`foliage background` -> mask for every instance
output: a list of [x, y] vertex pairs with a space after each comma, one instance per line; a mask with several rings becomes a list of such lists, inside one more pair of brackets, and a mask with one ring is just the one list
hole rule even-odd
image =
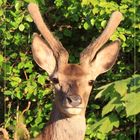
[[[75, 0], [54, 0], [50, 1], [46, 0], [33, 0], [39, 4], [42, 14], [51, 31], [55, 34], [70, 53], [70, 57], [69, 62], [74, 63], [78, 63], [79, 54], [83, 48], [89, 44], [91, 40], [97, 38], [103, 30], [112, 12], [118, 10], [123, 13], [124, 18], [120, 25], [110, 39], [112, 41], [118, 38], [122, 40], [121, 51], [117, 63], [109, 72], [98, 77], [91, 95], [86, 115], [87, 119], [87, 125], [86, 140], [98, 139], [101, 140], [131, 140], [140, 138], [140, 76], [140, 17], [140, 1], [136, 0], [83, 0], [79, 1]], [[27, 5], [32, 0], [1, 0], [0, 3], [0, 113], [0, 125], [7, 130], [11, 139], [15, 138], [15, 135], [21, 135], [22, 131], [18, 131], [21, 126], [27, 136], [27, 127], [32, 137], [36, 136], [43, 127], [49, 118], [51, 107], [51, 103], [53, 99], [52, 86], [50, 81], [49, 81], [47, 73], [40, 69], [33, 60], [30, 46], [33, 32], [38, 32], [27, 10]]]

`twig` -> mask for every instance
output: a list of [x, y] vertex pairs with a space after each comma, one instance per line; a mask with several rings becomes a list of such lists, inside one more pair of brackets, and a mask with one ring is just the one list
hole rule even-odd
[[28, 77], [26, 71], [24, 69], [24, 74], [27, 81], [28, 79]]
[[23, 110], [21, 115], [22, 115], [27, 111], [29, 110], [31, 103], [29, 100], [28, 105], [24, 110]]

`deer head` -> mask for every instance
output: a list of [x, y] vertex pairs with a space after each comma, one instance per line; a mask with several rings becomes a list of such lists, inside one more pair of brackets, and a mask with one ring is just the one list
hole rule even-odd
[[122, 19], [122, 14], [117, 11], [112, 14], [108, 23], [105, 29], [99, 37], [95, 41], [90, 43], [88, 47], [81, 52], [80, 57], [80, 64], [69, 64], [68, 61], [69, 56], [67, 51], [57, 39], [53, 35], [45, 24], [41, 16], [38, 6], [32, 3], [28, 5], [28, 9], [38, 29], [41, 33], [44, 39], [36, 33], [33, 35], [33, 39], [32, 46], [33, 57], [37, 64], [48, 73], [50, 78], [54, 84], [56, 95], [55, 99], [55, 103], [58, 107], [59, 111], [69, 117], [76, 115], [84, 115], [88, 100], [92, 87], [93, 83], [97, 76], [109, 70], [114, 64], [117, 58], [119, 51], [120, 42], [121, 41], [117, 40], [105, 46], [105, 44], [116, 29]]

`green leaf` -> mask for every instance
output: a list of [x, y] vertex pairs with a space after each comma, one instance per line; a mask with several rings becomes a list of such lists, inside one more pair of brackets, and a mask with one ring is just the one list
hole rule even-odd
[[22, 24], [24, 16], [23, 12], [22, 14], [21, 14], [17, 17], [15, 19], [15, 25], [16, 23], [15, 27], [16, 26], [20, 24]]
[[38, 125], [41, 121], [42, 123], [42, 117], [40, 116], [38, 117], [37, 117], [35, 121], [36, 125]]
[[110, 100], [108, 104], [104, 106], [103, 110], [102, 111], [102, 116], [103, 116], [110, 112], [115, 108], [116, 104], [120, 104], [120, 102], [118, 98], [116, 97], [115, 97], [111, 100]]
[[101, 26], [104, 28], [106, 26], [107, 22], [108, 21], [104, 20], [101, 22]]
[[82, 4], [84, 5], [88, 5], [89, 4], [89, 0], [82, 0]]
[[117, 80], [114, 84], [114, 87], [117, 92], [122, 96], [124, 96], [127, 92], [128, 88], [127, 84], [128, 85], [130, 81], [130, 78], [127, 79], [118, 81]]
[[106, 95], [107, 97], [108, 95], [108, 94], [112, 93], [112, 92], [114, 88], [114, 82], [110, 83], [100, 87], [100, 88], [97, 89], [102, 91], [98, 92], [98, 93], [95, 97], [95, 99], [101, 98], [101, 97]]
[[126, 41], [126, 37], [122, 34], [119, 35], [120, 39], [121, 39], [125, 42]]
[[20, 62], [18, 65], [18, 69], [22, 69], [24, 67], [25, 63], [24, 62]]
[[100, 10], [96, 7], [94, 7], [92, 11], [94, 15], [98, 13], [99, 11]]
[[25, 16], [25, 20], [29, 22], [33, 22], [33, 20], [30, 15], [26, 15], [28, 16]]
[[112, 132], [112, 130], [114, 126], [117, 127], [119, 126], [119, 121], [116, 115], [114, 114], [110, 114], [110, 115], [102, 119], [96, 123], [95, 122], [92, 128], [93, 131], [98, 131], [102, 133], [109, 133], [111, 130]]
[[10, 81], [12, 82], [10, 82], [13, 87], [15, 87], [19, 85], [20, 82], [21, 84], [21, 79], [18, 77], [12, 76], [14, 77], [10, 77]]
[[43, 92], [43, 96], [48, 94], [52, 93], [52, 90], [50, 88], [46, 88]]
[[15, 76], [11, 77], [11, 80], [15, 81], [19, 83], [21, 82], [21, 79], [18, 77], [13, 77]]
[[22, 31], [25, 29], [25, 26], [22, 24], [19, 25], [19, 30]]
[[21, 7], [23, 4], [23, 2], [21, 1], [16, 1], [15, 6], [16, 11], [19, 11]]
[[55, 3], [57, 7], [61, 7], [63, 5], [63, 1], [61, 0], [55, 0]]
[[133, 75], [129, 85], [129, 92], [133, 92], [137, 93], [140, 92], [140, 75], [136, 74], [138, 75]]
[[16, 95], [16, 96], [18, 99], [22, 99], [23, 95], [21, 92], [17, 92]]
[[89, 25], [86, 21], [84, 24], [85, 25], [83, 25], [85, 30], [88, 30], [90, 26]]
[[72, 36], [72, 32], [70, 30], [66, 29], [64, 29], [63, 34], [68, 37], [71, 37]]
[[9, 90], [5, 91], [4, 90], [4, 95], [12, 95], [12, 92]]
[[0, 10], [0, 16], [4, 15], [3, 14], [3, 10], [1, 8]]
[[27, 85], [27, 86], [24, 90], [27, 95], [31, 96], [31, 94], [35, 91], [35, 87], [30, 85]]
[[138, 114], [139, 112], [140, 114], [140, 91], [139, 93], [135, 93], [134, 92], [127, 94], [122, 100], [124, 101], [126, 109], [127, 117]]
[[110, 40], [114, 41], [118, 39], [118, 34], [117, 36], [116, 31], [110, 38]]
[[32, 70], [33, 66], [32, 61], [29, 61], [23, 65], [26, 65], [23, 67], [27, 68], [31, 68]]
[[4, 62], [4, 58], [3, 55], [0, 54], [0, 65]]
[[93, 19], [90, 20], [92, 27], [95, 23], [95, 20]]
[[17, 59], [16, 58], [18, 54], [16, 53], [14, 53], [9, 56], [13, 59]]
[[119, 127], [120, 122], [119, 121], [119, 117], [118, 119], [117, 115], [112, 113], [113, 114], [109, 115], [109, 120], [110, 118], [111, 125], [117, 128]]
[[45, 83], [45, 77], [41, 75], [38, 77], [38, 83], [40, 83], [42, 85], [46, 84]]
[[102, 133], [106, 133], [110, 132], [113, 128], [113, 127], [110, 122], [109, 118], [107, 117], [104, 121], [102, 125], [100, 126], [99, 131]]
[[1, 2], [0, 0], [0, 7], [3, 3], [2, 0]]

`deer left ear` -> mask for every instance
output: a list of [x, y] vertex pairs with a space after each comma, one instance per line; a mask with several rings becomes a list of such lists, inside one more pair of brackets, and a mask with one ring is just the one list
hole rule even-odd
[[50, 76], [54, 71], [56, 67], [56, 62], [55, 57], [52, 51], [42, 38], [36, 33], [36, 35], [35, 33], [33, 38], [32, 45], [32, 49], [33, 57], [37, 64], [43, 69], [47, 71]]
[[101, 74], [106, 72], [111, 69], [111, 68], [115, 63], [117, 59], [119, 53], [120, 45], [121, 44], [120, 40], [117, 40], [113, 42], [108, 45], [99, 51], [96, 56], [92, 63], [91, 62], [93, 74], [93, 78], [96, 79], [97, 76]]

